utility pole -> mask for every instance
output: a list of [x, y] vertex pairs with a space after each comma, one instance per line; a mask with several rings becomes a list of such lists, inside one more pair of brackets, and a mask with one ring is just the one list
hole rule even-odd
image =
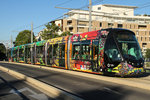
[[12, 38], [12, 34], [11, 36], [11, 49], [12, 47], [13, 41]]
[[91, 31], [92, 19], [91, 15], [92, 9], [92, 2], [93, 1], [89, 0], [89, 31]]
[[[33, 43], [33, 21], [31, 24], [31, 43]], [[31, 64], [33, 64], [33, 48], [31, 44]]]

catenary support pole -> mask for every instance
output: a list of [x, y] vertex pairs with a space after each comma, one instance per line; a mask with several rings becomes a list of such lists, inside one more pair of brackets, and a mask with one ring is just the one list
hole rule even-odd
[[[31, 43], [33, 43], [33, 21], [31, 24]], [[31, 44], [31, 64], [33, 64], [33, 48]]]
[[93, 1], [89, 0], [89, 31], [91, 31], [92, 21], [91, 13], [92, 9], [92, 2]]

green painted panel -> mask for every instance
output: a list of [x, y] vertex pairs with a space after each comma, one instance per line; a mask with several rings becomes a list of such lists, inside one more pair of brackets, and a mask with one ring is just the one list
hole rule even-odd
[[44, 40], [42, 41], [40, 41], [36, 42], [36, 46], [42, 46], [48, 41]]

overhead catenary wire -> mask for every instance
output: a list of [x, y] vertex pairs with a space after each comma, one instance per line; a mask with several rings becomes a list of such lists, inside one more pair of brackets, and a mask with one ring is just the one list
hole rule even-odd
[[68, 0], [64, 2], [56, 5], [57, 6], [63, 5], [68, 3], [74, 0]]
[[[94, 5], [103, 1], [104, 0], [95, 0], [97, 1], [93, 1], [92, 4], [93, 5]], [[89, 5], [88, 3], [87, 5], [85, 5], [77, 9], [82, 9], [90, 6]]]

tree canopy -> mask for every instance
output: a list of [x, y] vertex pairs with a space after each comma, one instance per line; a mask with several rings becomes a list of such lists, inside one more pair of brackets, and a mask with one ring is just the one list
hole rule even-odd
[[58, 31], [63, 29], [61, 29], [61, 28], [54, 23], [49, 23], [45, 25], [46, 27], [46, 28], [41, 35], [42, 37], [42, 39], [47, 40], [53, 38], [59, 37], [61, 36], [74, 35], [68, 31], [61, 33], [63, 34], [58, 35]]
[[2, 60], [6, 58], [6, 49], [4, 45], [5, 44], [0, 43], [0, 60]]
[[150, 49], [146, 49], [145, 58], [150, 58]]
[[6, 53], [6, 49], [4, 45], [5, 44], [0, 43], [0, 52], [5, 54]]
[[[20, 32], [19, 33], [16, 38], [15, 42], [15, 46], [23, 45], [24, 44], [31, 43], [31, 31], [29, 30], [24, 30]], [[33, 40], [35, 43], [36, 40], [34, 34], [33, 36]]]
[[49, 23], [45, 25], [46, 27], [46, 28], [42, 34], [41, 33], [42, 39], [47, 40], [52, 38], [59, 37], [58, 32], [58, 31], [62, 29], [54, 23]]
[[63, 36], [72, 35], [74, 35], [68, 31], [64, 32], [59, 36]]

